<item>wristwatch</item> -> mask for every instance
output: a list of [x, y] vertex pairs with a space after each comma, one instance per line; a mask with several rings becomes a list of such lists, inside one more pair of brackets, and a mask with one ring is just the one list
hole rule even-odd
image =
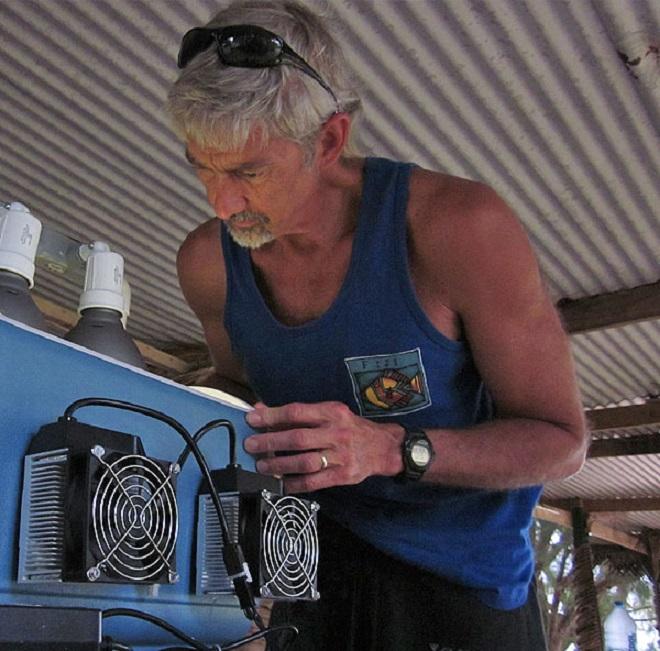
[[404, 426], [405, 434], [402, 446], [402, 456], [404, 469], [400, 476], [403, 478], [414, 480], [419, 480], [430, 465], [435, 455], [432, 444], [424, 431], [418, 428]]

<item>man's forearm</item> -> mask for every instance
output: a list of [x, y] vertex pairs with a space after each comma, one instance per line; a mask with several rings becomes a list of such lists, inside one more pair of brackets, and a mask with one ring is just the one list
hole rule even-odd
[[508, 489], [543, 483], [570, 475], [578, 471], [584, 461], [587, 444], [587, 437], [582, 427], [567, 428], [539, 420], [519, 418], [504, 418], [483, 423], [468, 429], [431, 429], [426, 431], [434, 446], [435, 458], [422, 479], [426, 482], [434, 482], [451, 485], [493, 489]]
[[[307, 492], [332, 486], [356, 484], [371, 476], [398, 476], [403, 470], [403, 454], [404, 428], [395, 422], [379, 423], [357, 416], [343, 403], [327, 402], [311, 404], [294, 403], [272, 408], [261, 405], [246, 415], [247, 422], [262, 433], [247, 438], [243, 443], [247, 453], [262, 457], [257, 464], [258, 472], [285, 476], [289, 492]], [[509, 489], [538, 484], [570, 475], [580, 468], [585, 456], [586, 438], [584, 424], [561, 425], [538, 419], [512, 417], [492, 420], [467, 429], [424, 429], [435, 450], [435, 457], [420, 481], [447, 485], [494, 489]], [[278, 452], [288, 452], [284, 455], [272, 454]]]

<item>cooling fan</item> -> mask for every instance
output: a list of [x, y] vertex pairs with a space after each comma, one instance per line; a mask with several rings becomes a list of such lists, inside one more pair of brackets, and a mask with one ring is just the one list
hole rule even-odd
[[87, 569], [87, 577], [93, 581], [99, 579], [104, 571], [109, 576], [119, 576], [131, 581], [152, 581], [166, 575], [170, 583], [176, 578], [170, 562], [173, 555], [177, 532], [176, 497], [172, 480], [177, 468], [140, 455], [119, 455], [115, 453], [106, 456], [106, 451], [100, 446], [94, 446], [92, 453], [98, 460], [98, 480], [92, 502], [91, 513], [94, 535], [94, 555], [98, 562]]
[[300, 599], [308, 595], [312, 599], [318, 597], [316, 590], [316, 577], [318, 561], [318, 538], [316, 526], [316, 517], [317, 505], [292, 496], [278, 496], [262, 490], [261, 513], [262, 524], [261, 531], [260, 575], [263, 583], [260, 588], [261, 595], [265, 597], [277, 597], [293, 599]]
[[62, 419], [57, 422], [44, 426], [32, 440], [25, 459], [19, 554], [19, 582], [64, 581], [126, 583], [172, 583], [178, 580], [175, 563], [175, 548], [178, 526], [175, 478], [179, 470], [178, 465], [146, 456], [139, 437]]
[[[240, 543], [249, 567], [255, 592], [260, 596], [278, 600], [315, 600], [319, 598], [317, 587], [317, 575], [319, 552], [317, 521], [318, 505], [314, 502], [282, 494], [280, 481], [236, 468], [229, 468], [211, 473], [223, 510], [227, 515], [232, 541]], [[197, 537], [197, 594], [233, 594], [233, 586], [222, 561], [223, 543], [215, 512], [208, 492], [199, 495], [199, 511]]]

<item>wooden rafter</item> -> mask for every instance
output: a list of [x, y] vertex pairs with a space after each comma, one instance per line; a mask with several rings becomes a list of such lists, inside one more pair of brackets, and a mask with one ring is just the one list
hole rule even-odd
[[641, 405], [637, 405], [589, 410], [585, 413], [589, 423], [591, 431], [602, 431], [614, 429], [620, 429], [650, 425], [656, 424], [660, 423], [660, 400], [650, 400]]
[[660, 454], [660, 432], [647, 435], [636, 435], [624, 438], [601, 439], [592, 441], [588, 453], [589, 458]]
[[[599, 520], [598, 516], [590, 514], [589, 519], [590, 526], [589, 527], [591, 535], [599, 540], [612, 543], [632, 550], [645, 555], [649, 553], [645, 541], [641, 540], [639, 536], [616, 529]], [[534, 517], [570, 528], [572, 525], [571, 512], [566, 510], [541, 504], [537, 506], [534, 512]]]
[[[581, 502], [585, 510], [590, 513], [601, 512], [621, 512], [644, 511], [653, 511], [660, 510], [660, 495], [651, 497], [623, 498], [608, 498], [590, 499], [582, 498]], [[547, 499], [543, 498], [543, 505], [569, 511], [575, 500], [571, 499]]]
[[660, 318], [660, 281], [628, 289], [574, 300], [568, 299], [562, 299], [557, 305], [568, 332], [574, 334], [612, 327], [616, 327], [640, 321]]

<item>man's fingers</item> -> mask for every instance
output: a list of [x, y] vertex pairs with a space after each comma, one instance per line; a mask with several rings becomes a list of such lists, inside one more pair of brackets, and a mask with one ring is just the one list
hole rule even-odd
[[257, 470], [263, 474], [274, 475], [309, 474], [323, 472], [330, 468], [331, 462], [327, 450], [321, 450], [286, 456], [279, 456], [261, 460], [257, 462]]
[[326, 421], [335, 421], [345, 413], [350, 411], [344, 404], [332, 402], [322, 403], [291, 403], [278, 407], [267, 407], [259, 405], [246, 414], [246, 420], [249, 425], [255, 428], [287, 429], [304, 426], [315, 426]]
[[316, 491], [321, 489], [344, 484], [346, 483], [340, 472], [340, 468], [336, 467], [334, 468], [329, 468], [325, 471], [303, 475], [293, 475], [284, 477], [284, 486], [287, 494], [304, 493]]
[[285, 452], [316, 449], [324, 447], [319, 439], [319, 430], [311, 429], [293, 429], [284, 431], [266, 432], [247, 437], [244, 442], [244, 449], [250, 454], [272, 454], [278, 452]]

